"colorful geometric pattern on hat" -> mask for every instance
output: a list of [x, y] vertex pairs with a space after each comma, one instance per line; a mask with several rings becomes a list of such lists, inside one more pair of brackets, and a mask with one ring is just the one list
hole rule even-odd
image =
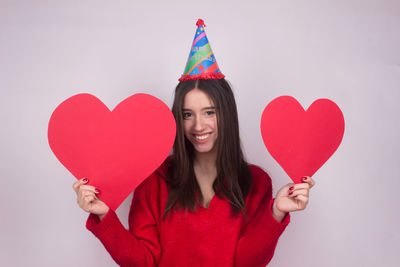
[[199, 19], [196, 24], [198, 27], [194, 39], [190, 52], [186, 65], [184, 72], [179, 81], [191, 80], [200, 79], [220, 79], [226, 77], [221, 73], [204, 30], [205, 25], [203, 20]]

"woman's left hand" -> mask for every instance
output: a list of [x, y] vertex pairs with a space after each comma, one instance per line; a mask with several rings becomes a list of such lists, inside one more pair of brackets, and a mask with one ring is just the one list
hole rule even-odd
[[308, 203], [309, 197], [309, 190], [315, 185], [315, 181], [309, 176], [306, 176], [302, 178], [303, 183], [296, 184], [292, 183], [286, 185], [281, 188], [276, 195], [274, 203], [272, 207], [272, 212], [275, 218], [280, 222], [286, 214], [286, 213], [305, 209]]

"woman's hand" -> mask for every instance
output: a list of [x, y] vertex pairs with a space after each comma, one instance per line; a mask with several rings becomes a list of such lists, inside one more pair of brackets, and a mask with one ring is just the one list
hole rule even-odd
[[73, 188], [77, 195], [77, 201], [79, 205], [84, 211], [98, 215], [101, 220], [106, 214], [109, 210], [108, 206], [95, 195], [100, 192], [98, 192], [95, 187], [89, 185], [85, 185], [88, 181], [88, 179], [84, 178], [79, 180], [73, 184]]
[[282, 221], [286, 213], [299, 210], [304, 210], [308, 204], [309, 194], [309, 189], [315, 185], [315, 181], [310, 177], [306, 176], [302, 178], [303, 183], [297, 184], [291, 183], [284, 186], [279, 190], [276, 196], [274, 203], [272, 207], [272, 211], [274, 218], [278, 221]]

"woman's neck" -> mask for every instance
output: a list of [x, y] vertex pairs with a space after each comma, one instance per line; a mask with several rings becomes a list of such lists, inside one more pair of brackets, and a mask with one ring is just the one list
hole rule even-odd
[[195, 168], [198, 169], [205, 171], [212, 171], [212, 172], [216, 171], [216, 163], [217, 153], [213, 151], [211, 151], [207, 153], [197, 153], [195, 154], [194, 163]]
[[203, 197], [203, 206], [207, 208], [211, 200], [215, 193], [212, 186], [217, 176], [216, 157], [216, 153], [210, 154], [212, 153], [197, 153], [194, 159], [194, 169], [195, 175]]

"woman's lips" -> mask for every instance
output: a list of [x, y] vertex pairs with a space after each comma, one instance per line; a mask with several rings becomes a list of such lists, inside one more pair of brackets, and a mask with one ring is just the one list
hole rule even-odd
[[211, 134], [212, 133], [207, 133], [205, 134], [200, 134], [202, 135], [194, 134], [193, 134], [195, 141], [199, 143], [203, 143], [207, 142]]

